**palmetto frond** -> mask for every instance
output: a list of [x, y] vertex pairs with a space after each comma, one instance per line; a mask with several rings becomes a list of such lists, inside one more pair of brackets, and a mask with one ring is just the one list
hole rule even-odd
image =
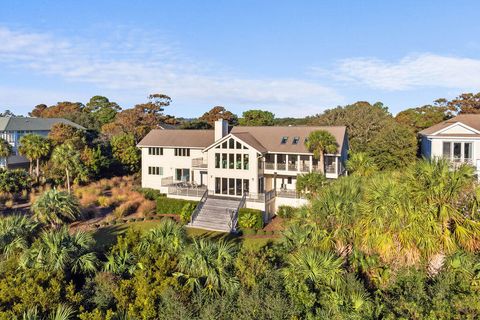
[[70, 234], [65, 226], [64, 227], [58, 230], [53, 230], [44, 232], [37, 241], [33, 244], [31, 248], [24, 252], [20, 260], [20, 265], [25, 268], [27, 267], [43, 269], [49, 271], [71, 271], [74, 273], [87, 273], [94, 272], [98, 263], [97, 257], [93, 251], [93, 247], [94, 241], [91, 235], [87, 233], [81, 232]]

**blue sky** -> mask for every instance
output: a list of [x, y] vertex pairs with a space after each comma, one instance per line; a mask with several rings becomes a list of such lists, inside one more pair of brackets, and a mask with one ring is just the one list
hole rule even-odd
[[385, 102], [392, 112], [429, 103], [440, 97], [453, 98], [461, 92], [480, 92], [480, 25], [478, 21], [479, 1], [233, 1], [25, 1], [3, 1], [0, 11], [0, 110], [7, 108], [24, 115], [38, 103], [53, 104], [59, 101], [87, 101], [92, 95], [105, 95], [125, 108], [145, 101], [149, 93], [164, 93], [172, 96], [173, 102], [166, 112], [177, 116], [196, 117], [216, 105], [222, 105], [239, 114], [245, 110], [255, 108], [270, 110], [278, 116], [303, 116], [319, 113], [328, 108], [361, 100]]

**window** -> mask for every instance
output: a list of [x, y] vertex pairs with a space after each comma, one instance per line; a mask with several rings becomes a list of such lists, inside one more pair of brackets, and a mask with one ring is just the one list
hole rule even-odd
[[292, 144], [296, 145], [296, 143], [297, 145], [300, 139], [299, 137], [294, 137], [292, 141]]
[[287, 179], [287, 183], [290, 184], [292, 184], [292, 177], [288, 177]]
[[248, 154], [244, 154], [243, 157], [243, 168], [244, 170], [248, 170], [249, 168], [249, 156]]
[[148, 170], [148, 174], [151, 175], [163, 175], [163, 168], [161, 167], [150, 167], [149, 165]]
[[235, 169], [242, 169], [242, 155], [240, 154], [236, 154], [236, 158]]
[[229, 149], [234, 149], [235, 147], [235, 140], [232, 138], [230, 138], [229, 141]]
[[222, 167], [223, 169], [227, 169], [227, 154], [223, 153], [222, 156]]
[[282, 144], [286, 144], [288, 140], [288, 137], [284, 136], [283, 138], [282, 136], [281, 143]]
[[163, 155], [163, 148], [159, 147], [149, 147], [148, 150], [148, 154], [151, 155]]
[[450, 156], [451, 148], [451, 143], [449, 142], [443, 142], [443, 156], [444, 158], [448, 158], [449, 160]]
[[218, 153], [216, 153], [215, 156], [215, 168], [220, 168], [220, 163], [221, 155]]
[[228, 148], [228, 144], [226, 140], [225, 142], [222, 143], [222, 149], [227, 149]]
[[463, 144], [455, 142], [457, 143], [453, 143], [453, 156], [454, 160], [460, 160], [461, 158], [461, 149], [462, 145]]
[[242, 149], [242, 145], [238, 142], [236, 142], [236, 149]]
[[464, 146], [464, 159], [467, 160], [471, 160], [472, 158], [472, 144], [470, 143], [465, 143]]
[[174, 152], [175, 156], [185, 156], [189, 157], [190, 155], [190, 149], [186, 148], [175, 148]]
[[471, 142], [443, 142], [442, 147], [442, 154], [445, 159], [452, 161], [459, 162], [472, 161], [473, 147]]
[[176, 172], [175, 177], [177, 181], [183, 181], [185, 182], [190, 181], [190, 169], [179, 168], [174, 171]]
[[233, 154], [229, 154], [229, 169], [234, 169], [235, 167], [235, 155]]

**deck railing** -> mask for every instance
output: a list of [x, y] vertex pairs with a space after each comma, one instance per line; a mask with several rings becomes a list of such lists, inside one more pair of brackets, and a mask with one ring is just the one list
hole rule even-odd
[[205, 190], [205, 191], [202, 197], [199, 202], [198, 202], [196, 207], [191, 216], [190, 222], [191, 224], [194, 222], [202, 208], [208, 197], [208, 190]]

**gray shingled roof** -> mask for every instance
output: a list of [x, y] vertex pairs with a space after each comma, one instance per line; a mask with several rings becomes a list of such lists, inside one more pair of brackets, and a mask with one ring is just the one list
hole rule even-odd
[[204, 148], [210, 145], [214, 142], [214, 130], [170, 130], [154, 129], [149, 132], [138, 144], [139, 147], [157, 146], [162, 147], [181, 147]]
[[[244, 127], [238, 126], [232, 128], [230, 133], [261, 152], [311, 153], [306, 148], [304, 144], [305, 140], [312, 131], [323, 130], [330, 132], [335, 138], [339, 147], [339, 153], [346, 138], [346, 128], [345, 126], [285, 127]], [[176, 147], [206, 148], [214, 144], [214, 130], [162, 130], [156, 129], [149, 132], [138, 144], [139, 147], [157, 146]], [[280, 143], [283, 137], [288, 137], [286, 144]], [[298, 144], [292, 144], [294, 137], [298, 137]]]
[[28, 131], [46, 131], [50, 130], [53, 125], [57, 123], [63, 123], [74, 127], [80, 129], [85, 129], [85, 128], [71, 121], [61, 118], [45, 118], [23, 117], [0, 117], [0, 131], [17, 131], [21, 130]]
[[[258, 143], [270, 152], [306, 153], [310, 153], [305, 146], [305, 140], [311, 132], [318, 130], [324, 130], [332, 134], [336, 140], [340, 151], [346, 136], [346, 126], [297, 126], [270, 126], [248, 127], [237, 126], [232, 128], [231, 133], [237, 136], [242, 133], [247, 133], [255, 138]], [[298, 144], [292, 144], [294, 137], [298, 137]], [[287, 137], [287, 140], [285, 144], [281, 143], [283, 137]]]

